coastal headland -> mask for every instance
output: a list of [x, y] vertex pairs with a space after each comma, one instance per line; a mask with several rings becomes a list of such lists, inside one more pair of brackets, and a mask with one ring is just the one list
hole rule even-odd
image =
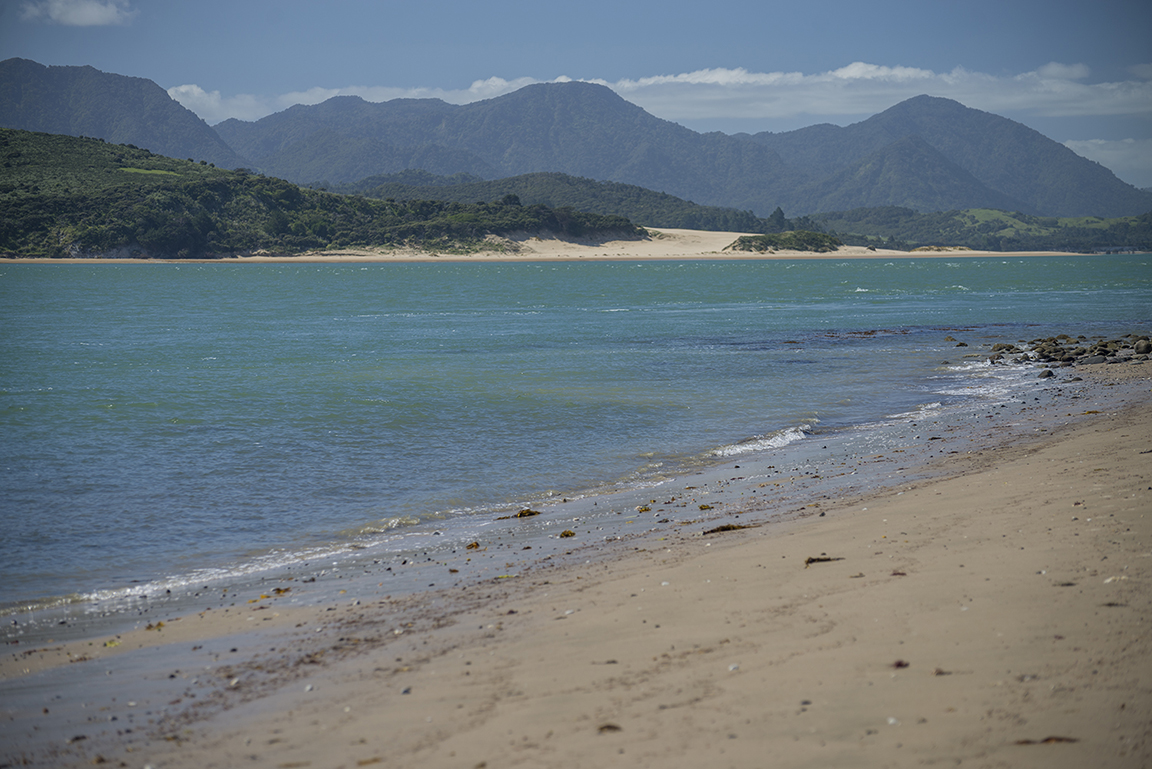
[[[289, 605], [295, 582], [234, 599], [228, 608], [150, 618], [135, 629], [109, 636], [8, 648], [0, 666], [5, 703], [4, 763], [51, 766], [262, 767], [451, 766], [915, 766], [942, 763], [994, 767], [1141, 767], [1152, 761], [1152, 598], [1152, 425], [1147, 362], [1062, 367], [1042, 394], [970, 416], [968, 423], [926, 422], [905, 445], [858, 461], [891, 465], [899, 480], [872, 492], [794, 495], [799, 476], [772, 475], [745, 458], [653, 495], [649, 517], [683, 496], [700, 502], [701, 519], [614, 542], [599, 542], [582, 530], [566, 539], [565, 558], [400, 598], [352, 588], [319, 605]], [[507, 559], [494, 533], [478, 541], [444, 572]]]

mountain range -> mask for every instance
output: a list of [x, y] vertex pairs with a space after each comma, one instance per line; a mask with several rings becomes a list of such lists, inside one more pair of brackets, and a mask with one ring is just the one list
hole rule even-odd
[[779, 206], [791, 216], [878, 206], [899, 206], [923, 212], [971, 208], [990, 208], [1047, 216], [1128, 216], [1152, 211], [1152, 194], [1124, 183], [1108, 170], [1022, 124], [942, 98], [919, 95], [852, 126], [817, 125], [784, 133], [737, 134], [701, 133], [655, 117], [603, 86], [578, 82], [535, 84], [496, 98], [457, 106], [437, 99], [400, 99], [374, 104], [353, 96], [338, 96], [316, 105], [298, 105], [253, 122], [229, 119], [212, 128], [176, 102], [152, 81], [101, 73], [89, 67], [46, 67], [24, 59], [0, 61], [0, 126], [95, 137], [142, 146], [157, 153], [212, 162], [225, 167], [246, 166], [296, 183], [331, 186], [356, 182], [367, 177], [416, 169], [443, 176], [465, 174], [487, 180], [548, 171], [642, 187], [706, 205], [738, 209], [766, 217]]

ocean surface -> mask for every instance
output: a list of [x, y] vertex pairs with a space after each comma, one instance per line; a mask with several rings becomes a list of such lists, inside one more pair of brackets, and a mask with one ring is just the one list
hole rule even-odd
[[559, 497], [583, 497], [653, 483], [662, 477], [743, 453], [788, 450], [816, 436], [974, 399], [1034, 380], [1036, 372], [989, 366], [979, 345], [1066, 333], [1107, 336], [1152, 330], [1152, 255], [940, 259], [352, 264], [5, 264], [0, 267], [0, 609], [104, 600], [150, 585], [196, 585], [265, 573], [310, 559], [336, 563], [357, 553], [402, 548], [407, 535], [434, 530], [448, 542], [462, 543], [483, 520]]

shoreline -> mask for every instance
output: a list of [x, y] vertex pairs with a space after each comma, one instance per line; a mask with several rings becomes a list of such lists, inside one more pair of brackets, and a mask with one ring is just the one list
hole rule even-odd
[[445, 254], [401, 248], [354, 248], [307, 252], [299, 255], [261, 254], [205, 259], [0, 258], [0, 263], [117, 264], [149, 263], [156, 264], [218, 263], [222, 264], [303, 263], [478, 262], [657, 260], [775, 260], [798, 259], [864, 259], [1065, 256], [1092, 256], [1073, 252], [996, 252], [961, 249], [951, 250], [912, 252], [844, 245], [832, 254], [782, 250], [770, 253], [735, 252], [722, 250], [738, 238], [749, 233], [647, 228], [656, 235], [644, 240], [623, 240], [598, 243], [553, 238], [523, 237], [507, 240], [513, 250], [480, 251], [472, 254]]
[[[715, 517], [746, 528], [706, 536], [704, 523], [648, 531], [615, 547], [577, 544], [559, 565], [541, 563], [513, 578], [488, 577], [459, 587], [392, 599], [352, 589], [328, 605], [293, 607], [272, 592], [221, 611], [165, 617], [165, 626], [5, 654], [0, 681], [27, 681], [29, 694], [5, 707], [15, 730], [33, 748], [57, 718], [51, 752], [29, 751], [56, 765], [90, 763], [96, 755], [168, 766], [253, 765], [500, 765], [525, 761], [564, 766], [647, 765], [697, 766], [723, 751], [733, 765], [758, 766], [766, 753], [779, 765], [876, 765], [962, 757], [1013, 766], [1083, 765], [1138, 766], [1152, 755], [1147, 666], [1152, 519], [1145, 451], [1152, 448], [1147, 365], [1084, 365], [1084, 392], [1021, 408], [1019, 427], [958, 456], [917, 454], [927, 478], [830, 499], [811, 491], [801, 507], [782, 497]], [[74, 686], [81, 672], [132, 702], [100, 705], [105, 692], [86, 686], [82, 702], [127, 724], [141, 702], [134, 731], [81, 729], [83, 712], [32, 713], [33, 701]], [[1128, 405], [1102, 414], [1091, 406], [1122, 389]], [[731, 484], [715, 499], [739, 497], [749, 485]], [[1054, 736], [1077, 742], [1033, 744]], [[504, 562], [496, 547], [486, 558]]]

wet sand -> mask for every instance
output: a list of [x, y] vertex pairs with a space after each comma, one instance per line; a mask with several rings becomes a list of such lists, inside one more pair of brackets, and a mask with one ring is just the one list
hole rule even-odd
[[[741, 510], [690, 525], [667, 526], [610, 548], [575, 537], [568, 561], [471, 581], [461, 587], [396, 598], [353, 589], [328, 605], [292, 607], [276, 590], [234, 598], [230, 606], [161, 619], [119, 636], [9, 649], [0, 664], [5, 732], [0, 762], [49, 766], [112, 765], [169, 767], [542, 766], [886, 767], [948, 764], [996, 767], [1142, 767], [1152, 763], [1152, 451], [1152, 365], [1078, 366], [1062, 397], [1019, 408], [1010, 431], [988, 422], [980, 448], [918, 455], [926, 476], [873, 493], [797, 501], [769, 484], [759, 503], [749, 502], [750, 482], [729, 484], [708, 500], [718, 509]], [[929, 440], [941, 447], [968, 428], [938, 425]], [[503, 560], [487, 540], [472, 553], [476, 559]]]

